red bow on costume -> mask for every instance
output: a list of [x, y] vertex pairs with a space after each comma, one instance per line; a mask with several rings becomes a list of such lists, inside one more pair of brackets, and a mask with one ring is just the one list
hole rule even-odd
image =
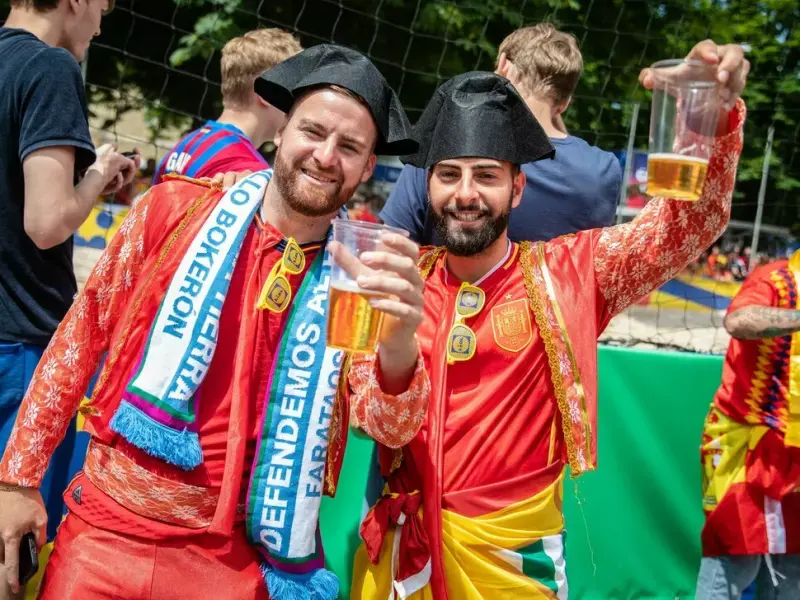
[[430, 552], [427, 534], [423, 528], [419, 514], [422, 498], [418, 491], [410, 493], [393, 493], [384, 495], [369, 512], [361, 525], [360, 534], [365, 544], [370, 561], [374, 564], [378, 564], [385, 537], [390, 527], [400, 526], [400, 539], [397, 554], [397, 570], [393, 579], [401, 584], [408, 579], [422, 575], [427, 583], [430, 567]]

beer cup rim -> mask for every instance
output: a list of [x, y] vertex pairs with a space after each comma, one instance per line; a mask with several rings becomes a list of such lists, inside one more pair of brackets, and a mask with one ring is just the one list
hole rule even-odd
[[[694, 59], [677, 59], [666, 59], [658, 61], [651, 65], [651, 69], [654, 79], [667, 83], [673, 86], [693, 88], [700, 87], [700, 88], [713, 87], [717, 86], [716, 75], [716, 66]], [[665, 70], [676, 67], [681, 65], [685, 65], [689, 67], [696, 73], [705, 75], [703, 77], [678, 83], [672, 82], [662, 76]]]
[[369, 222], [337, 218], [333, 220], [333, 228], [341, 228], [341, 227], [378, 233], [385, 231], [387, 232], [394, 233], [408, 237], [409, 233], [405, 230], [393, 227], [383, 224], [369, 223]]

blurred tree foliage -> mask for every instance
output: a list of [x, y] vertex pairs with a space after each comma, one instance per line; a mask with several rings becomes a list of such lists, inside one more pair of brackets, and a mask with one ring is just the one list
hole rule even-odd
[[[611, 151], [626, 147], [633, 102], [642, 103], [637, 124], [636, 147], [647, 148], [650, 97], [637, 85], [638, 70], [659, 59], [684, 56], [695, 43], [708, 37], [720, 42], [745, 43], [753, 68], [744, 97], [748, 106], [745, 149], [740, 167], [734, 218], [753, 220], [768, 128], [776, 127], [764, 221], [788, 226], [800, 221], [800, 160], [795, 149], [800, 141], [800, 41], [796, 27], [800, 10], [797, 0], [448, 0], [116, 0], [116, 10], [104, 19], [102, 31], [90, 50], [87, 80], [93, 101], [115, 107], [113, 119], [132, 109], [144, 110], [154, 139], [164, 126], [190, 127], [219, 113], [219, 51], [226, 40], [253, 28], [275, 26], [295, 31], [304, 46], [333, 41], [352, 47], [370, 56], [400, 96], [413, 123], [438, 83], [460, 72], [475, 69], [492, 70], [500, 41], [515, 28], [548, 19], [577, 37], [586, 63], [583, 78], [565, 120], [570, 132]], [[0, 14], [5, 14], [9, 0], [0, 0]]]

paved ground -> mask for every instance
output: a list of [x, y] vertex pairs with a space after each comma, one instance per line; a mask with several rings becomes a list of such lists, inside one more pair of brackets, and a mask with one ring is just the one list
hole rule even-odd
[[[722, 327], [722, 315], [718, 312], [702, 312], [686, 311], [676, 308], [660, 308], [656, 306], [634, 306], [624, 313], [615, 318], [601, 337], [601, 341], [609, 343], [644, 348], [661, 348], [709, 353], [724, 353], [730, 338]], [[80, 288], [81, 288], [102, 251], [78, 246], [75, 250], [74, 265]]]

